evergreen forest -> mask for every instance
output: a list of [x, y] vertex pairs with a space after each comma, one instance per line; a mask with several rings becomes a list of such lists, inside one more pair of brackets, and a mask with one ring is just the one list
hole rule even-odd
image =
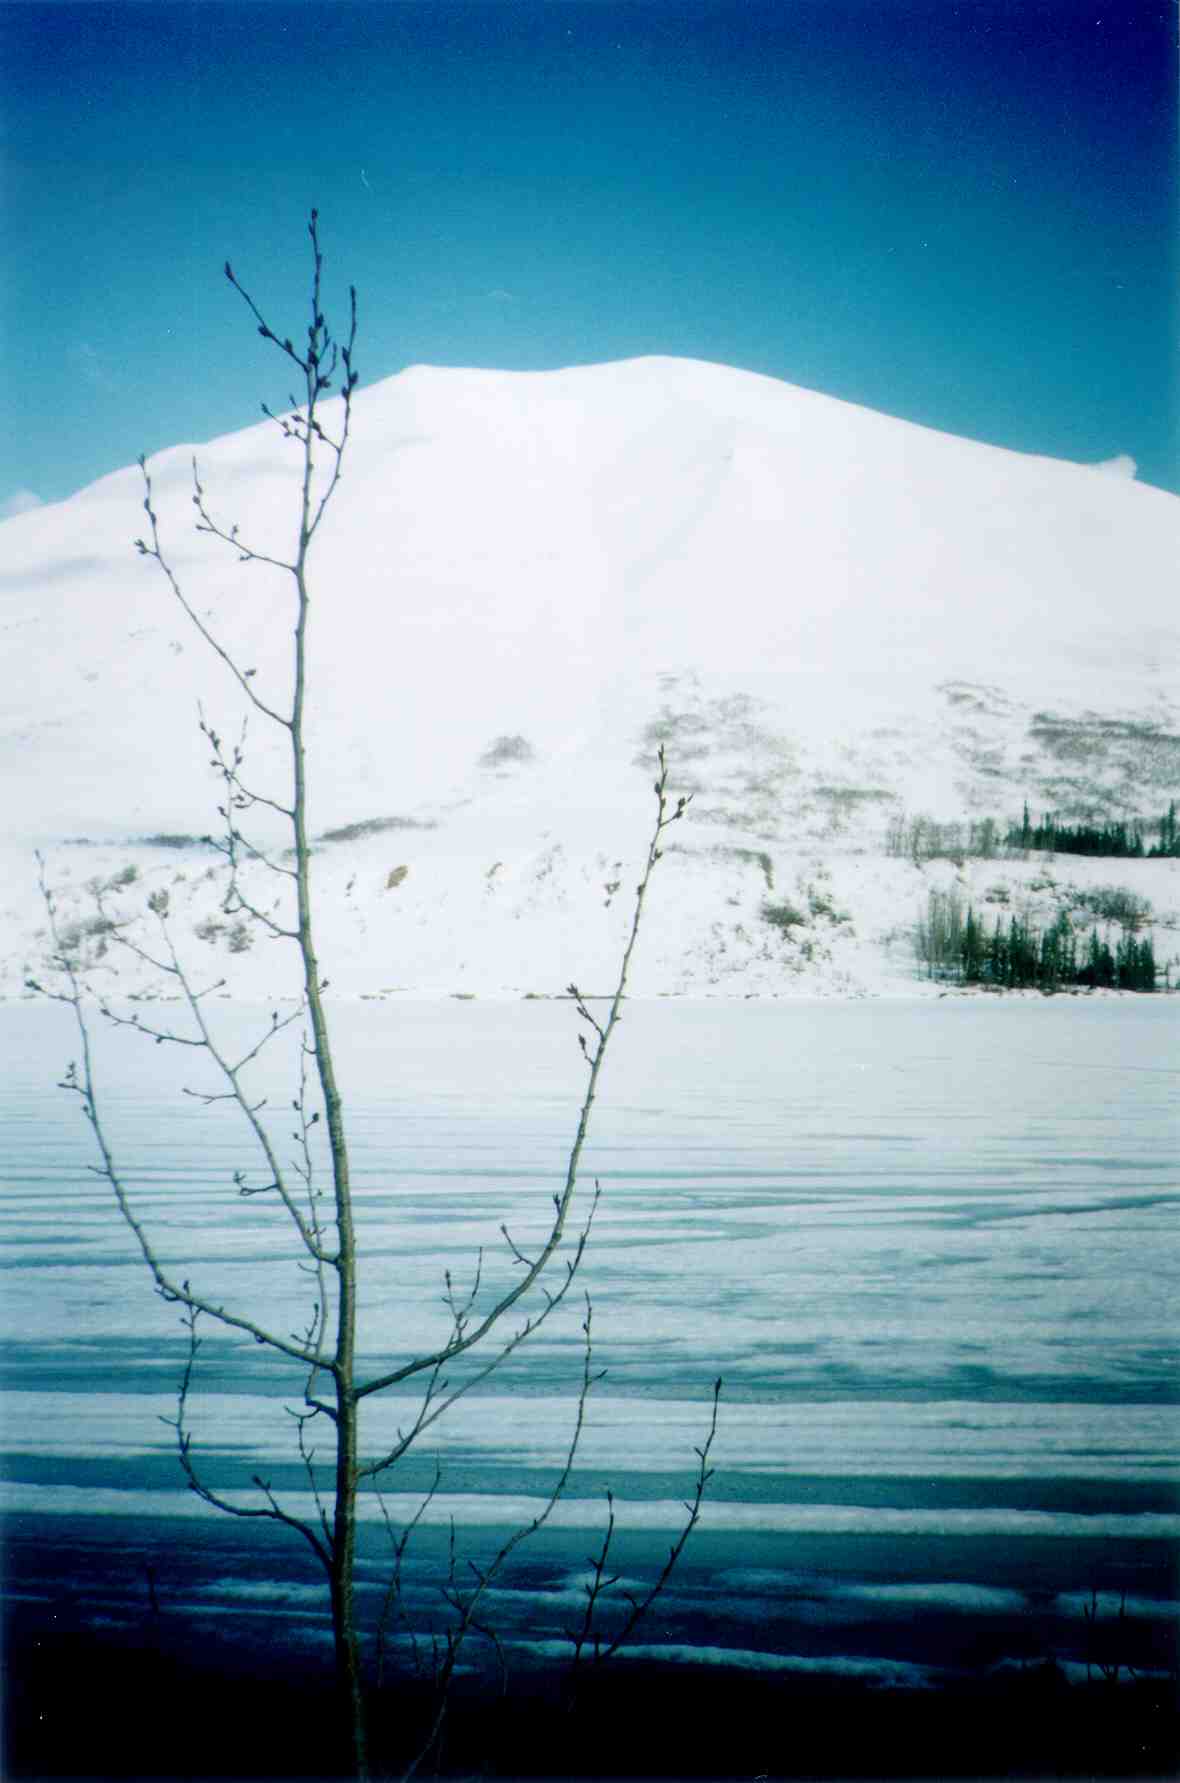
[[915, 930], [915, 947], [931, 978], [998, 988], [1036, 988], [1047, 991], [1075, 987], [1155, 991], [1157, 970], [1151, 939], [1139, 939], [1132, 927], [1124, 928], [1114, 945], [1094, 927], [1087, 934], [1075, 927], [1066, 911], [1061, 911], [1050, 926], [1041, 928], [1024, 917], [995, 915], [991, 927], [955, 894], [931, 890], [926, 914]]
[[1132, 858], [1180, 858], [1180, 829], [1177, 818], [1176, 804], [1174, 800], [1158, 822], [1158, 842], [1149, 849], [1145, 847], [1142, 826], [1137, 822], [1116, 822], [1104, 825], [1088, 824], [1067, 825], [1053, 815], [1044, 816], [1038, 824], [1032, 823], [1027, 802], [1020, 825], [1011, 825], [1005, 837], [1007, 846], [1024, 850], [1057, 852], [1081, 855]]

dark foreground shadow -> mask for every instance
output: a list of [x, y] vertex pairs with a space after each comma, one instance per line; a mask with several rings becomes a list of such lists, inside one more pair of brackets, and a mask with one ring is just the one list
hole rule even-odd
[[[1180, 1712], [1173, 1683], [1155, 1678], [1073, 1684], [1051, 1663], [1004, 1671], [936, 1689], [879, 1689], [860, 1682], [628, 1660], [586, 1674], [571, 1704], [566, 1674], [533, 1672], [502, 1693], [491, 1680], [460, 1679], [448, 1714], [440, 1762], [423, 1767], [422, 1777], [541, 1780], [674, 1778], [701, 1779], [1107, 1778], [1174, 1777], [1180, 1770]], [[18, 1615], [10, 1622], [5, 1657], [5, 1776], [11, 1779], [328, 1779], [338, 1775], [322, 1661], [261, 1648], [243, 1673], [241, 1649], [221, 1645], [213, 1629], [197, 1646], [172, 1639], [167, 1629], [67, 1632]], [[373, 1754], [380, 1774], [398, 1775], [427, 1706], [409, 1685], [394, 1685], [373, 1702]]]

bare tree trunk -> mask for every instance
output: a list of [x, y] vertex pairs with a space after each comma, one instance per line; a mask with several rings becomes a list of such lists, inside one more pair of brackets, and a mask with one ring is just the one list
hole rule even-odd
[[347, 1751], [351, 1775], [366, 1783], [369, 1775], [366, 1703], [354, 1590], [359, 1455], [357, 1401], [350, 1382], [347, 1386], [342, 1375], [337, 1388], [337, 1437], [335, 1507], [330, 1584], [337, 1688], [343, 1748]]
[[[299, 544], [295, 564], [298, 613], [295, 634], [295, 665], [290, 727], [293, 790], [292, 815], [296, 862], [297, 926], [316, 1069], [322, 1093], [329, 1139], [338, 1249], [331, 1260], [337, 1279], [337, 1324], [333, 1371], [335, 1390], [336, 1459], [329, 1575], [338, 1697], [351, 1773], [362, 1783], [369, 1777], [365, 1698], [354, 1588], [359, 1457], [359, 1416], [355, 1380], [357, 1258], [348, 1148], [316, 954], [310, 881], [311, 857], [308, 836], [304, 715], [306, 700], [306, 635], [310, 604], [305, 563], [312, 534], [313, 429], [309, 427], [305, 444]], [[318, 288], [314, 308], [318, 315]]]

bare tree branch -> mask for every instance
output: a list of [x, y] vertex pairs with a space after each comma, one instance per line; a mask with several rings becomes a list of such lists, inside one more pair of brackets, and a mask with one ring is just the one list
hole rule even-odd
[[[189, 1348], [185, 1367], [178, 1388], [176, 1418], [160, 1420], [176, 1432], [179, 1460], [191, 1490], [204, 1501], [226, 1514], [245, 1519], [266, 1519], [284, 1523], [306, 1539], [327, 1571], [331, 1571], [331, 1538], [324, 1540], [310, 1524], [282, 1509], [268, 1484], [255, 1475], [253, 1482], [268, 1500], [266, 1507], [242, 1506], [209, 1487], [198, 1473], [193, 1458], [193, 1439], [185, 1424], [186, 1408], [197, 1354], [202, 1344], [195, 1329], [202, 1309], [193, 1299], [188, 1299], [182, 1320], [189, 1332]], [[329, 1536], [325, 1525], [324, 1535]]]
[[[385, 1501], [378, 1488], [376, 1496], [394, 1554], [394, 1563], [384, 1597], [376, 1633], [377, 1653], [377, 1683], [379, 1690], [383, 1682], [385, 1657], [389, 1624], [394, 1612], [408, 1624], [402, 1600], [402, 1571], [405, 1555], [412, 1536], [437, 1493], [441, 1480], [441, 1467], [436, 1459], [433, 1480], [409, 1523], [396, 1536]], [[420, 1666], [416, 1636], [409, 1629], [416, 1672]]]
[[[684, 1505], [688, 1517], [670, 1550], [661, 1572], [648, 1592], [639, 1598], [627, 1594], [632, 1609], [621, 1629], [607, 1645], [595, 1641], [595, 1659], [605, 1661], [619, 1651], [666, 1585], [700, 1516], [706, 1486], [713, 1472], [708, 1463], [717, 1428], [719, 1405], [723, 1382], [720, 1376], [713, 1385], [711, 1420], [705, 1443], [694, 1450], [698, 1457], [698, 1468], [693, 1498]], [[603, 1580], [615, 1526], [612, 1497], [608, 1492], [608, 1523], [603, 1544], [593, 1564], [596, 1576], [588, 1604], [583, 1628], [575, 1639], [574, 1667], [576, 1667], [587, 1638], [592, 1632], [593, 1611], [598, 1598], [618, 1580]]]
[[331, 1369], [332, 1359], [299, 1343], [283, 1339], [254, 1321], [209, 1301], [175, 1280], [163, 1267], [139, 1218], [134, 1211], [117, 1168], [98, 1112], [89, 1030], [82, 1008], [82, 992], [75, 968], [61, 947], [56, 925], [56, 905], [44, 879], [42, 865], [42, 887], [59, 966], [69, 988], [65, 991], [45, 990], [45, 994], [72, 1007], [79, 1036], [82, 1064], [71, 1063], [60, 1086], [78, 1096], [99, 1150], [101, 1165], [90, 1167], [110, 1183], [120, 1213], [134, 1235], [158, 1291], [166, 1301], [177, 1303], [194, 1312], [203, 1312], [224, 1325], [252, 1336], [255, 1340], [307, 1364]]
[[528, 1524], [518, 1526], [500, 1548], [485, 1570], [470, 1564], [476, 1579], [475, 1589], [466, 1595], [458, 1591], [448, 1592], [448, 1600], [458, 1616], [457, 1626], [447, 1635], [447, 1651], [437, 1684], [437, 1707], [428, 1735], [418, 1754], [402, 1774], [402, 1783], [409, 1783], [436, 1744], [446, 1713], [450, 1681], [463, 1646], [476, 1624], [476, 1611], [484, 1596], [513, 1552], [547, 1523], [563, 1494], [571, 1476], [584, 1425], [588, 1398], [593, 1387], [603, 1376], [592, 1372], [592, 1307], [588, 1294], [585, 1299], [583, 1371], [574, 1424], [562, 1469], [542, 1508]]
[[290, 729], [290, 720], [261, 699], [254, 688], [249, 674], [241, 670], [224, 647], [215, 637], [186, 598], [176, 576], [163, 557], [160, 546], [157, 515], [152, 504], [152, 482], [146, 467], [146, 459], [142, 454], [138, 461], [145, 488], [143, 507], [148, 516], [151, 536], [150, 545], [141, 538], [135, 539], [135, 546], [140, 555], [153, 559], [164, 574], [178, 602], [195, 628], [225, 664], [249, 700], [259, 711], [286, 729]]
[[[371, 1477], [395, 1464], [408, 1450], [421, 1434], [461, 1398], [492, 1375], [510, 1355], [532, 1336], [558, 1307], [571, 1287], [582, 1260], [599, 1200], [599, 1192], [596, 1187], [594, 1200], [574, 1256], [566, 1262], [566, 1275], [557, 1289], [549, 1292], [545, 1305], [518, 1327], [489, 1360], [454, 1389], [446, 1392], [447, 1382], [436, 1388], [439, 1374], [446, 1358], [440, 1357], [432, 1373], [415, 1423], [404, 1436], [399, 1432], [399, 1442], [379, 1459], [362, 1466], [359, 1471], [361, 1478]], [[446, 1396], [434, 1404], [436, 1390], [445, 1392]]]
[[681, 797], [669, 813], [667, 762], [662, 745], [659, 751], [659, 775], [654, 784], [657, 811], [642, 875], [637, 886], [631, 925], [607, 1019], [601, 1026], [590, 1014], [575, 984], [568, 988], [579, 1012], [597, 1032], [597, 1043], [588, 1050], [589, 1074], [561, 1192], [554, 1197], [555, 1214], [550, 1230], [539, 1252], [531, 1262], [508, 1240], [516, 1258], [525, 1264], [525, 1274], [468, 1330], [454, 1336], [444, 1347], [358, 1385], [357, 1394], [361, 1398], [396, 1384], [414, 1374], [447, 1362], [480, 1342], [490, 1329], [536, 1284], [561, 1242], [577, 1182], [578, 1172], [600, 1075], [611, 1038], [621, 1016], [631, 963], [651, 874], [662, 853], [658, 844], [665, 828], [682, 817], [692, 795]]

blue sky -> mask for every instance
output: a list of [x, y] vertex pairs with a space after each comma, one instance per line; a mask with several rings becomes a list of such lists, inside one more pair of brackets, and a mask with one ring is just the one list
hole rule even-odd
[[363, 384], [420, 361], [536, 369], [650, 353], [696, 356], [747, 367], [970, 437], [1080, 460], [1132, 454], [1144, 479], [1180, 491], [1176, 393], [1177, 221], [1175, 7], [1144, 0], [564, 0], [257, 0], [91, 0], [84, 4], [0, 2], [3, 150], [0, 348], [11, 423], [0, 447], [0, 505], [22, 490], [51, 501], [155, 449], [245, 426], [288, 389], [220, 272], [227, 256], [278, 326], [294, 329], [304, 316], [307, 209], [319, 206], [331, 298], [355, 281], [363, 314], [358, 359]]

